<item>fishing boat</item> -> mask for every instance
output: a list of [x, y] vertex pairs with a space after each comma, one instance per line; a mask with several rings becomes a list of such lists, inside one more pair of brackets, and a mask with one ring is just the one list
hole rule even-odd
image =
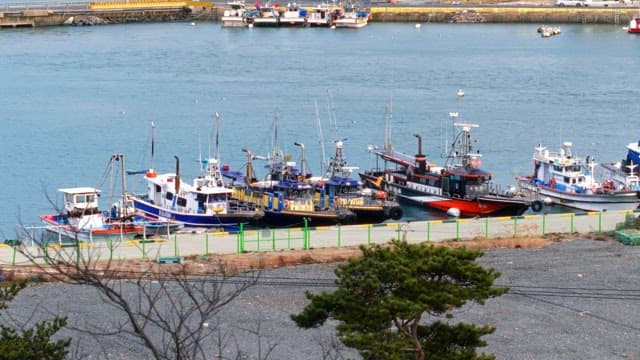
[[[273, 227], [300, 226], [308, 225], [313, 226], [322, 226], [340, 224], [353, 224], [356, 220], [356, 216], [352, 211], [342, 208], [317, 208], [314, 203], [315, 187], [311, 181], [311, 174], [306, 173], [305, 163], [303, 158], [303, 170], [298, 169], [296, 164], [289, 155], [285, 156], [278, 146], [278, 117], [276, 109], [274, 120], [274, 133], [273, 152], [266, 156], [256, 156], [247, 148], [242, 149], [247, 155], [246, 173], [235, 171], [224, 165], [222, 172], [223, 176], [232, 179], [233, 198], [249, 204], [260, 206], [264, 212], [263, 221], [265, 225]], [[253, 160], [266, 160], [267, 173], [262, 180], [258, 180], [253, 174]], [[293, 145], [304, 147], [300, 142]]]
[[228, 8], [224, 10], [223, 16], [221, 18], [221, 22], [223, 27], [247, 27], [248, 23], [246, 15], [246, 10], [244, 1], [232, 1], [227, 3]]
[[98, 200], [101, 190], [91, 187], [61, 188], [57, 190], [63, 194], [64, 204], [64, 212], [39, 216], [46, 225], [46, 231], [69, 240], [84, 242], [105, 241], [119, 241], [130, 240], [144, 232], [143, 226], [130, 221], [108, 218], [99, 208]]
[[[258, 221], [264, 214], [254, 206], [248, 206], [230, 198], [232, 190], [225, 186], [220, 170], [219, 155], [201, 160], [200, 175], [195, 178], [192, 183], [183, 183], [180, 174], [179, 158], [175, 155], [176, 163], [176, 172], [159, 174], [152, 168], [146, 171], [144, 177], [147, 187], [147, 193], [131, 197], [136, 210], [156, 218], [170, 219], [182, 224], [186, 227], [214, 228], [222, 230], [237, 230], [240, 224], [247, 224]], [[218, 136], [216, 130], [216, 151], [219, 153], [217, 140]], [[216, 113], [216, 118], [219, 124], [219, 117]], [[154, 146], [152, 141], [152, 155]]]
[[540, 144], [536, 147], [533, 155], [534, 165], [533, 175], [518, 177], [518, 184], [521, 191], [534, 196], [538, 201], [531, 209], [539, 211], [540, 203], [558, 205], [572, 209], [587, 211], [604, 211], [633, 210], [637, 208], [640, 203], [640, 182], [635, 174], [627, 174], [615, 181], [612, 173], [600, 172], [606, 176], [596, 180], [595, 171], [597, 165], [594, 159], [589, 156], [582, 158], [574, 154], [571, 142], [564, 142], [560, 150], [552, 153]]
[[356, 215], [348, 209], [327, 208], [317, 208], [314, 203], [315, 188], [310, 181], [310, 175], [305, 177], [292, 160], [287, 156], [269, 159], [268, 172], [262, 181], [249, 174], [253, 171], [252, 159], [258, 159], [246, 148], [242, 150], [248, 153], [247, 174], [232, 170], [227, 167], [223, 167], [223, 175], [233, 180], [233, 198], [251, 204], [260, 206], [264, 212], [263, 224], [272, 227], [307, 226], [324, 226], [340, 224], [353, 224], [356, 220]]
[[256, 1], [256, 6], [257, 16], [253, 17], [251, 22], [253, 26], [260, 27], [275, 27], [279, 26], [280, 12], [279, 7], [273, 7], [268, 3], [261, 5]]
[[366, 26], [368, 22], [369, 13], [365, 10], [361, 9], [353, 4], [347, 4], [339, 13], [337, 17], [333, 22], [336, 28], [361, 28]]
[[315, 181], [316, 191], [315, 202], [317, 207], [321, 209], [334, 207], [348, 209], [356, 214], [356, 222], [362, 224], [378, 223], [389, 219], [398, 220], [403, 216], [403, 210], [396, 201], [391, 200], [385, 191], [366, 188], [360, 179], [353, 179], [352, 174], [359, 168], [347, 166], [347, 162], [344, 156], [343, 140], [334, 141], [336, 153], [329, 163], [326, 175], [322, 178]]
[[295, 2], [291, 3], [288, 3], [285, 11], [281, 12], [279, 20], [279, 26], [288, 27], [302, 27], [306, 25], [307, 10], [299, 7], [299, 5]]
[[[498, 186], [491, 182], [492, 174], [480, 168], [481, 164], [481, 155], [479, 151], [472, 151], [470, 129], [479, 125], [454, 122], [453, 142], [443, 167], [427, 161], [426, 155], [422, 153], [422, 137], [418, 134], [414, 134], [418, 139], [418, 152], [415, 157], [393, 150], [388, 137], [383, 149], [370, 149], [376, 156], [378, 163], [375, 169], [359, 174], [368, 187], [387, 191], [395, 195], [400, 200], [413, 204], [445, 212], [451, 216], [473, 217], [482, 216], [511, 216], [520, 215], [528, 209], [530, 202], [510, 191], [501, 192]], [[380, 167], [380, 161], [385, 165]]]
[[313, 27], [328, 27], [332, 26], [333, 22], [332, 10], [328, 5], [324, 4], [321, 4], [314, 6], [308, 14], [306, 21], [308, 26]]

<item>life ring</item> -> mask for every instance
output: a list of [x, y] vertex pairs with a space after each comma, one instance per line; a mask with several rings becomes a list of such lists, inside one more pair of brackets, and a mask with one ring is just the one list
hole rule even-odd
[[389, 213], [390, 217], [394, 220], [399, 220], [403, 215], [403, 210], [399, 207], [394, 207], [392, 208], [391, 208]]
[[531, 207], [532, 211], [537, 212], [541, 211], [543, 207], [543, 205], [542, 201], [538, 200], [536, 200], [531, 203]]

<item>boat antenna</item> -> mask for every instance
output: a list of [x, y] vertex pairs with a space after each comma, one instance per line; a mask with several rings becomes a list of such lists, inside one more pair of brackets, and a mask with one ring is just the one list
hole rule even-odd
[[215, 139], [216, 153], [216, 159], [219, 163], [220, 159], [219, 138], [220, 118], [219, 113], [217, 112], [215, 113], [216, 123], [216, 135]]
[[329, 103], [328, 102], [328, 107], [329, 121], [330, 129], [333, 133], [333, 137], [336, 138], [337, 136], [337, 124], [333, 102], [332, 95], [330, 90], [327, 90]]
[[385, 106], [385, 134], [384, 147], [385, 151], [390, 152], [394, 149], [393, 148], [391, 142], [391, 131], [392, 109], [392, 97], [387, 104]]
[[179, 192], [180, 186], [180, 182], [179, 163], [179, 158], [177, 155], [173, 155], [176, 160], [176, 169], [175, 186], [175, 190], [176, 196], [173, 198], [176, 198]]
[[154, 168], [154, 163], [155, 145], [155, 124], [152, 120], [151, 122], [151, 170], [155, 169]]
[[316, 100], [315, 103], [316, 119], [319, 135], [319, 139], [321, 147], [321, 152], [322, 158], [321, 165], [321, 169], [326, 169], [326, 155], [322, 129], [319, 113], [318, 104]]

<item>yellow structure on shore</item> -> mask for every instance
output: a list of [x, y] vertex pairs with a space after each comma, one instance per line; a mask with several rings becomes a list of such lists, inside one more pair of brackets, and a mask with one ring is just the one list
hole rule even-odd
[[212, 8], [212, 2], [200, 1], [186, 1], [164, 0], [125, 0], [123, 1], [95, 1], [90, 3], [90, 10], [111, 10], [124, 9], [122, 10], [157, 8], [172, 8], [193, 7]]

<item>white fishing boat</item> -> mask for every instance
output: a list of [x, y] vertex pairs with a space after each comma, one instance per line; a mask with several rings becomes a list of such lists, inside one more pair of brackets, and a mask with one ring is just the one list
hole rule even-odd
[[64, 198], [64, 212], [57, 214], [51, 214], [39, 216], [45, 225], [47, 231], [63, 238], [81, 242], [106, 241], [116, 241], [131, 240], [145, 230], [142, 226], [126, 221], [112, 220], [100, 210], [98, 202], [100, 190], [91, 187], [59, 188]]
[[246, 16], [246, 10], [244, 1], [232, 1], [227, 4], [228, 8], [224, 10], [223, 16], [221, 18], [221, 22], [223, 27], [247, 27], [248, 23]]
[[342, 10], [334, 21], [335, 28], [361, 28], [367, 25], [368, 21], [369, 13], [365, 10], [361, 9], [356, 6], [352, 4], [348, 4]]
[[259, 5], [259, 3], [256, 3], [257, 16], [253, 18], [252, 22], [253, 26], [258, 27], [275, 27], [279, 26], [280, 13], [279, 8], [273, 7], [268, 3], [263, 6]]
[[313, 27], [329, 27], [333, 24], [332, 9], [326, 4], [319, 4], [313, 8], [309, 13], [306, 20], [308, 26]]
[[604, 178], [596, 179], [595, 172], [597, 165], [592, 157], [582, 158], [574, 155], [571, 142], [564, 142], [561, 149], [557, 152], [551, 152], [541, 145], [537, 146], [533, 155], [534, 165], [533, 175], [518, 177], [518, 184], [521, 191], [531, 196], [534, 201], [531, 208], [535, 211], [541, 210], [543, 203], [558, 205], [573, 209], [587, 211], [611, 211], [634, 210], [640, 205], [640, 183], [637, 176], [633, 175], [621, 181], [616, 181], [612, 178]]
[[294, 3], [288, 3], [285, 11], [280, 14], [279, 22], [279, 26], [290, 27], [301, 27], [305, 26], [306, 22], [307, 10], [299, 7], [298, 3], [292, 2]]

